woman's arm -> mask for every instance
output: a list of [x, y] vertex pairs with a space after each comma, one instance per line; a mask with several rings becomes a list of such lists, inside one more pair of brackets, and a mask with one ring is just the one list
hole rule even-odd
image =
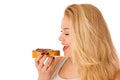
[[[42, 54], [38, 56], [35, 60], [36, 67], [38, 72], [38, 80], [50, 80], [51, 76], [52, 76], [52, 74], [54, 71], [57, 63], [61, 60], [62, 57], [57, 57], [55, 58], [55, 57], [49, 57], [48, 54]], [[45, 62], [45, 64], [44, 64], [44, 61], [47, 59], [47, 61]], [[47, 58], [48, 58], [48, 59]]]
[[120, 71], [118, 71], [115, 75], [115, 76], [114, 80], [120, 80]]

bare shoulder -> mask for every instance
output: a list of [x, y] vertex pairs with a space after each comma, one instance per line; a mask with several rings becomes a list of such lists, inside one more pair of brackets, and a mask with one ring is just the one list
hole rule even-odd
[[62, 58], [65, 58], [63, 57], [59, 56], [61, 57], [55, 57], [55, 60], [53, 64], [53, 67], [55, 67]]
[[120, 80], [120, 69], [115, 75], [115, 76], [114, 80]]
[[64, 57], [59, 56], [61, 57], [55, 57], [55, 62], [54, 63], [55, 65]]

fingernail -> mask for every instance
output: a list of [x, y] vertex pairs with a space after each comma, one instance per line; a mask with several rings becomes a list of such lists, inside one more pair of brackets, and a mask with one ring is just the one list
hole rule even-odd
[[44, 55], [46, 53], [41, 53], [41, 55]]
[[55, 59], [55, 57], [52, 58]]
[[46, 55], [49, 55], [49, 53], [46, 53]]

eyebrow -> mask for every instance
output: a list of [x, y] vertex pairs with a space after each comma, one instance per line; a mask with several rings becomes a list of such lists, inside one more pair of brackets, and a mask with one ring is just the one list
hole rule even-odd
[[[64, 30], [68, 30], [70, 28], [63, 28]], [[61, 27], [62, 29], [62, 26]]]
[[[70, 29], [68, 28], [63, 28], [64, 29]], [[62, 29], [62, 25], [61, 27]]]

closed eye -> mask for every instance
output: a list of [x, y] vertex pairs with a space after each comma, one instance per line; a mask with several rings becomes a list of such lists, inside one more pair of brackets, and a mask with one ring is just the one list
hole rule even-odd
[[68, 35], [70, 34], [66, 34], [64, 35]]
[[65, 32], [64, 32], [61, 30], [60, 32], [64, 33], [66, 36], [70, 34]]

